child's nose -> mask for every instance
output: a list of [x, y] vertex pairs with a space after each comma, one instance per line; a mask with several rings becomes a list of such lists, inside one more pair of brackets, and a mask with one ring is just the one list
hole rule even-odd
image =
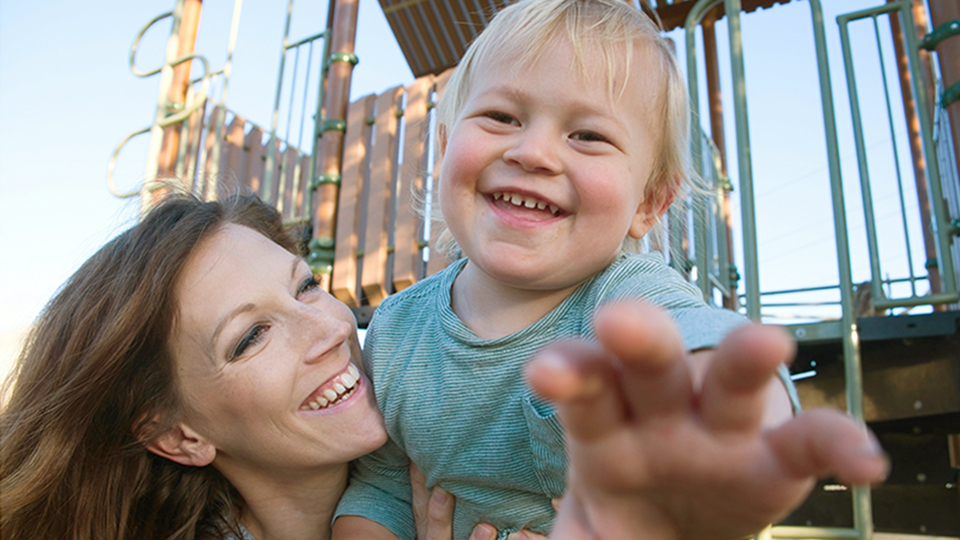
[[528, 172], [535, 172], [545, 174], [554, 174], [560, 171], [560, 162], [557, 154], [559, 141], [552, 135], [548, 129], [540, 128], [528, 128], [516, 136], [516, 141], [504, 152], [503, 159], [508, 163], [522, 168]]

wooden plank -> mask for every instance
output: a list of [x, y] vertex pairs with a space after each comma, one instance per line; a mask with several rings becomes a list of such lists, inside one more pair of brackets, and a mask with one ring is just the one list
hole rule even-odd
[[369, 95], [359, 99], [350, 105], [348, 110], [341, 181], [337, 211], [335, 250], [335, 258], [331, 280], [330, 291], [338, 299], [351, 307], [359, 307], [362, 295], [359, 285], [360, 270], [357, 252], [363, 249], [363, 234], [361, 229], [366, 201], [364, 194], [364, 180], [368, 166], [368, 158], [372, 126], [366, 122], [367, 118], [373, 115], [376, 95]]
[[280, 191], [278, 195], [282, 217], [286, 221], [294, 218], [294, 197], [296, 186], [296, 179], [299, 174], [298, 166], [300, 159], [299, 151], [289, 144], [283, 154], [279, 178], [280, 184]]
[[[270, 187], [270, 192], [264, 194], [265, 200], [274, 207], [279, 207], [280, 186], [282, 182], [282, 178], [280, 176], [282, 172], [282, 168], [283, 156], [280, 152], [280, 139], [275, 137], [271, 143], [275, 146], [272, 148], [269, 139], [265, 147], [265, 156], [269, 156], [271, 151], [275, 157], [273, 160], [273, 169], [270, 175], [272, 181]], [[266, 170], [266, 160], [264, 167]]]
[[428, 106], [433, 86], [433, 76], [427, 76], [416, 80], [406, 91], [406, 105], [404, 111], [404, 147], [403, 162], [398, 179], [396, 219], [394, 225], [395, 244], [393, 274], [393, 283], [396, 291], [402, 290], [422, 278], [424, 269], [421, 241], [423, 234], [423, 221], [416, 207], [415, 193], [423, 195], [425, 188], [425, 175], [428, 165], [427, 139], [429, 128]]
[[393, 185], [396, 170], [397, 136], [399, 121], [397, 115], [398, 105], [404, 87], [398, 86], [386, 91], [377, 98], [377, 109], [375, 125], [374, 143], [371, 155], [369, 182], [369, 196], [366, 215], [366, 228], [364, 244], [364, 257], [361, 280], [362, 288], [371, 306], [377, 306], [389, 293], [389, 274], [393, 270], [388, 265], [388, 234], [394, 200]]
[[246, 156], [245, 160], [243, 184], [249, 188], [250, 192], [258, 195], [263, 199], [262, 187], [265, 165], [265, 149], [262, 141], [263, 137], [263, 132], [259, 127], [253, 126], [245, 138], [244, 148]]
[[310, 180], [307, 176], [309, 173], [309, 161], [312, 156], [306, 155], [302, 155], [299, 164], [299, 173], [297, 178], [296, 191], [294, 202], [294, 214], [297, 219], [303, 218], [306, 214], [304, 204], [306, 200], [306, 194], [310, 184]]
[[219, 165], [219, 163], [214, 164], [211, 158], [214, 148], [218, 143], [216, 135], [216, 128], [218, 120], [218, 115], [223, 114], [224, 110], [222, 107], [214, 106], [210, 114], [206, 132], [203, 142], [203, 147], [202, 151], [205, 157], [203, 172], [198, 176], [197, 180], [200, 184], [198, 191], [203, 200], [216, 200], [217, 196], [217, 179], [214, 165]]
[[244, 191], [242, 180], [245, 176], [243, 168], [245, 164], [243, 148], [245, 141], [244, 129], [246, 123], [244, 119], [238, 115], [234, 115], [233, 121], [224, 129], [224, 143], [222, 148], [221, 157], [220, 175], [227, 189], [226, 193], [232, 194]]
[[[425, 273], [429, 276], [447, 267], [448, 262], [444, 255], [438, 252], [434, 248], [437, 244], [441, 228], [435, 221], [431, 227], [429, 246], [431, 247]], [[439, 150], [439, 145], [435, 138], [437, 133], [431, 133], [434, 150], [434, 161], [432, 175], [432, 192], [430, 196], [433, 203], [437, 203], [437, 198], [433, 195], [436, 191], [440, 177], [441, 171], [442, 156]], [[446, 84], [453, 72], [454, 68], [450, 68], [440, 75], [435, 79], [434, 90], [435, 94], [434, 101], [438, 102], [441, 95]]]
[[179, 163], [176, 173], [181, 179], [181, 181], [189, 191], [195, 192], [196, 168], [199, 156], [200, 140], [204, 129], [206, 113], [210, 102], [208, 100], [204, 105], [191, 114], [186, 124], [187, 131], [185, 145], [186, 145], [183, 158], [183, 163]]

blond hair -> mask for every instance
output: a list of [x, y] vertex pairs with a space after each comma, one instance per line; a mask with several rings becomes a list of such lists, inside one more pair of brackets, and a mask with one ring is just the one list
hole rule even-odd
[[[670, 41], [661, 35], [659, 24], [643, 11], [622, 0], [524, 0], [501, 10], [470, 46], [451, 77], [437, 106], [437, 129], [448, 134], [459, 119], [480, 66], [492, 60], [515, 56], [514, 69], [520, 69], [538, 60], [548, 46], [560, 38], [569, 39], [581, 74], [587, 71], [586, 47], [599, 52], [606, 75], [607, 92], [612, 99], [654, 99], [653, 110], [660, 112], [655, 124], [661, 128], [658, 149], [650, 178], [636, 179], [647, 182], [647, 198], [664, 192], [676, 194], [682, 184], [691, 185], [689, 146], [690, 113], [685, 82]], [[660, 88], [655, 96], [624, 96], [634, 51], [633, 44], [647, 45], [651, 57], [658, 61]], [[435, 203], [431, 218], [443, 229], [437, 249], [452, 259], [459, 256], [459, 249], [446, 227]], [[627, 236], [622, 249], [640, 252], [639, 242]], [[618, 89], [616, 82], [619, 75], [623, 75]]]

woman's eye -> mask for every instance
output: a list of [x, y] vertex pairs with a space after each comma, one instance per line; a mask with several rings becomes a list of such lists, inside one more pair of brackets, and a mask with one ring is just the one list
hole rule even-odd
[[514, 125], [518, 125], [519, 123], [515, 118], [505, 113], [497, 112], [491, 112], [485, 113], [485, 116], [497, 122], [507, 124]]
[[570, 137], [576, 140], [594, 142], [610, 142], [607, 138], [595, 132], [587, 131], [581, 131], [574, 134]]
[[305, 293], [319, 289], [320, 285], [319, 281], [312, 275], [310, 277], [303, 281], [297, 290], [297, 296], [298, 298]]
[[265, 325], [257, 325], [250, 329], [246, 335], [242, 338], [235, 348], [230, 358], [231, 361], [235, 360], [241, 356], [249, 347], [256, 344], [262, 339], [263, 335], [269, 327]]

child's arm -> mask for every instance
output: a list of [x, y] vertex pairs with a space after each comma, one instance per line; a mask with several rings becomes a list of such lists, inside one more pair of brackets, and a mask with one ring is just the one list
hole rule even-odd
[[783, 518], [806, 498], [817, 477], [833, 474], [846, 483], [877, 482], [886, 474], [887, 463], [874, 439], [847, 416], [832, 410], [807, 411], [774, 430], [764, 431], [761, 425], [769, 388], [778, 366], [793, 355], [793, 344], [780, 329], [753, 325], [735, 331], [713, 352], [699, 392], [694, 387], [679, 335], [670, 319], [660, 311], [637, 301], [606, 307], [595, 318], [599, 346], [577, 341], [550, 346], [532, 362], [526, 375], [536, 390], [556, 403], [568, 435], [570, 464], [568, 490], [551, 538], [591, 538], [710, 539], [741, 538]]
[[350, 482], [338, 505], [334, 519], [333, 540], [361, 538], [392, 540], [414, 540], [416, 532], [412, 504], [409, 470], [409, 459], [400, 447], [391, 438], [381, 448], [353, 462]]
[[397, 537], [385, 527], [373, 521], [363, 517], [350, 515], [337, 517], [333, 527], [332, 534], [332, 540], [343, 539], [360, 539], [358, 538], [377, 540], [397, 540]]

